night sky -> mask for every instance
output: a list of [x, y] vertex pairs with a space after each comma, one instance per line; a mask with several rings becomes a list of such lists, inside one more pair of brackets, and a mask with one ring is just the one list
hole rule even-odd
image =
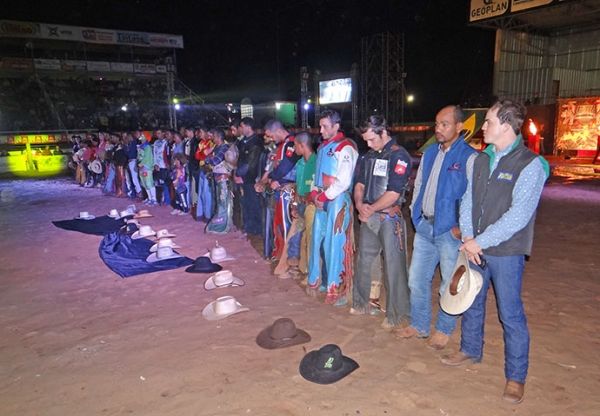
[[210, 0], [166, 1], [119, 0], [113, 1], [68, 0], [59, 2], [10, 1], [3, 5], [2, 18], [73, 25], [180, 34], [184, 37], [185, 49], [177, 52], [178, 73], [180, 78], [209, 102], [236, 101], [248, 95], [255, 101], [274, 99], [299, 99], [299, 66], [307, 66], [311, 72], [318, 68], [322, 73], [348, 71], [353, 62], [360, 63], [360, 37], [387, 31], [406, 33], [406, 91], [415, 95], [416, 100], [407, 113], [407, 121], [430, 119], [437, 109], [448, 103], [461, 103], [472, 106], [489, 104], [492, 84], [494, 31], [467, 27], [469, 0], [402, 1], [398, 0], [347, 1], [342, 0], [237, 1]]

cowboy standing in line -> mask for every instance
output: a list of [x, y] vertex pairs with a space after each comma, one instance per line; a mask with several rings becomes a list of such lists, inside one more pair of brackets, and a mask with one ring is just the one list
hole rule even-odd
[[[311, 296], [316, 296], [317, 289], [326, 292], [325, 302], [339, 307], [347, 304], [346, 294], [352, 277], [353, 251], [353, 236], [352, 232], [353, 216], [353, 208], [350, 194], [354, 169], [358, 158], [358, 154], [355, 143], [344, 136], [340, 129], [341, 118], [337, 112], [327, 109], [321, 114], [319, 122], [320, 130], [323, 140], [318, 150], [315, 172], [314, 190], [310, 193], [309, 201], [313, 201], [317, 209], [315, 214], [307, 286], [307, 293]], [[322, 257], [324, 261], [321, 267]]]
[[526, 113], [525, 106], [507, 99], [496, 103], [488, 110], [483, 126], [484, 142], [490, 145], [477, 156], [472, 167], [468, 171], [468, 187], [460, 206], [460, 225], [464, 242], [459, 249], [466, 251], [471, 262], [481, 266], [484, 285], [470, 308], [463, 314], [460, 352], [442, 357], [443, 364], [452, 366], [481, 361], [484, 341], [483, 336], [486, 301], [490, 280], [493, 284], [499, 317], [503, 327], [505, 346], [505, 372], [506, 382], [503, 398], [513, 403], [519, 403], [523, 400], [525, 382], [528, 368], [529, 334], [521, 296], [522, 278], [525, 256], [531, 253], [534, 230], [535, 214], [544, 184], [549, 175], [548, 165], [545, 160], [525, 147], [520, 132]]
[[[435, 269], [439, 263], [442, 279], [439, 292], [440, 296], [451, 280], [452, 274], [458, 255], [458, 249], [461, 243], [458, 222], [459, 202], [467, 187], [466, 169], [469, 158], [474, 157], [475, 150], [466, 143], [462, 132], [464, 117], [462, 109], [458, 106], [446, 106], [437, 113], [435, 121], [435, 135], [438, 145], [432, 145], [425, 151], [417, 172], [411, 208], [412, 220], [416, 230], [413, 245], [413, 252], [409, 272], [410, 301], [411, 305], [411, 324], [397, 332], [400, 338], [429, 338], [432, 311], [431, 298], [431, 287]], [[456, 325], [457, 317], [446, 313], [440, 308], [437, 315], [434, 334], [427, 342], [432, 349], [444, 349]]]
[[158, 204], [156, 198], [156, 189], [154, 185], [153, 174], [154, 164], [153, 149], [147, 138], [142, 134], [139, 139], [141, 143], [138, 147], [138, 163], [139, 175], [142, 185], [146, 191], [148, 198], [144, 200], [144, 204], [153, 206]]
[[386, 329], [391, 329], [398, 325], [402, 318], [407, 318], [410, 311], [408, 286], [404, 219], [402, 218], [401, 205], [404, 200], [404, 193], [410, 176], [412, 161], [407, 151], [396, 143], [388, 134], [385, 119], [379, 116], [371, 116], [362, 128], [362, 135], [370, 150], [360, 161], [359, 172], [354, 190], [354, 199], [361, 223], [358, 251], [357, 271], [354, 276], [353, 295], [353, 306], [350, 310], [351, 314], [360, 315], [370, 313], [371, 272], [373, 262], [383, 249], [385, 268], [384, 280], [387, 294], [386, 301], [386, 317], [381, 325]]
[[276, 120], [269, 120], [265, 126], [265, 136], [271, 137], [276, 145], [274, 154], [273, 167], [271, 171], [268, 175], [270, 189], [274, 192], [274, 200], [275, 206], [273, 218], [273, 245], [272, 258], [280, 259], [283, 251], [289, 230], [291, 226], [290, 207], [292, 201], [295, 188], [296, 175], [295, 168], [296, 163], [300, 157], [294, 152], [294, 136], [289, 133], [283, 126], [281, 122]]

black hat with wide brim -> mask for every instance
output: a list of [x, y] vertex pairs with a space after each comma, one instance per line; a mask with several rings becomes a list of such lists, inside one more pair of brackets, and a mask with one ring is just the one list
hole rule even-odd
[[188, 267], [185, 271], [191, 273], [212, 273], [217, 272], [222, 270], [222, 266], [218, 264], [213, 263], [208, 257], [202, 256], [195, 259], [194, 264]]
[[338, 381], [360, 367], [357, 362], [350, 358], [342, 355], [340, 348], [334, 344], [328, 344], [317, 350], [309, 352], [300, 362], [299, 371], [302, 377], [309, 381], [320, 384], [330, 384]]

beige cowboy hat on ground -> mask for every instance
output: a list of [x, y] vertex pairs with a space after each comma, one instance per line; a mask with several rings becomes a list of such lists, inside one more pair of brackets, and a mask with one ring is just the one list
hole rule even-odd
[[139, 230], [132, 234], [131, 238], [133, 239], [137, 239], [154, 236], [156, 233], [152, 228], [151, 226], [147, 225], [140, 225]]
[[440, 299], [440, 307], [447, 313], [453, 315], [458, 315], [463, 313], [471, 306], [482, 287], [483, 283], [483, 279], [480, 272], [471, 268], [466, 253], [463, 249], [459, 254], [451, 280], [445, 290]]
[[223, 270], [214, 274], [209, 278], [206, 281], [204, 285], [205, 289], [212, 290], [217, 288], [237, 286], [242, 286], [246, 283], [241, 279], [234, 276], [230, 270]]
[[156, 236], [157, 239], [166, 238], [171, 238], [176, 237], [176, 235], [172, 233], [171, 233], [166, 229], [160, 229], [162, 230], [157, 231]]
[[136, 219], [145, 218], [149, 218], [154, 216], [148, 212], [150, 211], [146, 210], [141, 210], [135, 214], [134, 217]]
[[168, 246], [158, 247], [157, 251], [149, 255], [146, 259], [147, 262], [152, 263], [177, 258], [183, 257], [183, 256], [175, 252], [172, 248]]
[[236, 314], [242, 312], [249, 311], [249, 308], [242, 306], [234, 297], [230, 296], [218, 297], [215, 301], [210, 303], [203, 309], [202, 313], [205, 319], [210, 320], [218, 320], [223, 319], [231, 315]]
[[95, 216], [86, 211], [81, 211], [77, 217], [75, 217], [75, 219], [90, 220], [95, 218]]
[[219, 245], [218, 241], [216, 241], [215, 246], [208, 252], [203, 256], [210, 257], [211, 261], [216, 263], [219, 262], [235, 260], [235, 258], [228, 255], [225, 248]]
[[162, 238], [150, 248], [150, 252], [156, 252], [158, 248], [163, 247], [170, 247], [173, 249], [180, 248], [172, 239], [168, 238]]

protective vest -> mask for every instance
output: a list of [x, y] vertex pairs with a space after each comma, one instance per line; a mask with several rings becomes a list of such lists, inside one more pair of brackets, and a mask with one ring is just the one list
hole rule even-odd
[[[458, 225], [458, 221], [460, 201], [467, 187], [466, 166], [468, 158], [477, 151], [466, 143], [462, 134], [452, 145], [445, 156], [441, 167], [435, 201], [435, 217], [433, 227], [433, 235], [437, 236], [449, 231], [453, 227]], [[432, 144], [425, 152], [421, 160], [422, 168], [422, 183], [419, 194], [412, 197], [417, 199], [413, 205], [412, 220], [415, 227], [421, 221], [423, 196], [439, 147]]]
[[315, 186], [321, 189], [325, 190], [334, 183], [339, 167], [340, 162], [338, 159], [337, 152], [341, 151], [346, 146], [351, 146], [356, 149], [355, 144], [349, 139], [344, 137], [342, 133], [338, 133], [334, 138], [322, 144], [317, 153], [317, 158], [315, 176]]
[[[365, 154], [363, 164], [364, 169], [362, 173], [363, 177], [364, 189], [363, 202], [369, 204], [375, 203], [387, 190], [389, 179], [389, 167], [390, 159], [393, 153], [401, 148], [397, 145], [393, 144], [389, 146], [386, 146], [380, 151], [371, 150]], [[403, 196], [402, 194], [396, 204], [403, 202]]]
[[[505, 156], [499, 162], [495, 170], [490, 174], [490, 157], [485, 151], [478, 155], [474, 163], [473, 187], [472, 192], [473, 196], [472, 217], [475, 236], [481, 235], [487, 227], [499, 220], [501, 216], [509, 210], [512, 204], [512, 195], [514, 187], [523, 169], [533, 161], [538, 155], [530, 151], [521, 142]], [[484, 250], [484, 254], [496, 256], [529, 255], [532, 247], [535, 216], [535, 212], [526, 226], [515, 234], [509, 239], [494, 247], [490, 247]]]

